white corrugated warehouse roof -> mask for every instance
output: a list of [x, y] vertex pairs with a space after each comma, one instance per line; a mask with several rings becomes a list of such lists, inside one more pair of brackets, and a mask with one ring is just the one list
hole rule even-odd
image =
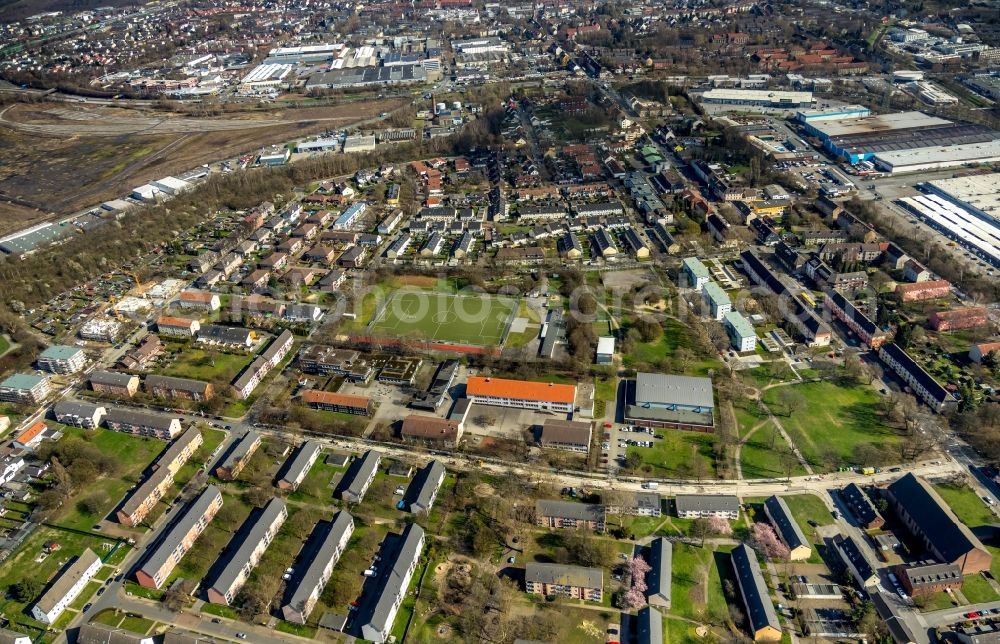
[[908, 166], [921, 166], [927, 164], [936, 164], [945, 163], [957, 165], [976, 162], [987, 162], [1000, 159], [1000, 139], [984, 143], [963, 144], [940, 147], [881, 152], [875, 155], [875, 159], [889, 166], [896, 172], [902, 171]]
[[817, 130], [829, 137], [878, 132], [921, 127], [936, 127], [950, 124], [950, 121], [915, 111], [864, 117], [830, 120], [823, 120], [810, 124]]
[[986, 256], [995, 264], [1000, 264], [1000, 228], [936, 194], [900, 198], [899, 203], [926, 219], [939, 230], [969, 246], [973, 247]]
[[775, 90], [752, 90], [736, 89], [717, 88], [706, 91], [703, 95], [704, 99], [727, 100], [782, 100], [798, 102], [808, 102], [813, 100], [813, 92], [806, 92]]
[[1000, 172], [990, 173], [930, 181], [930, 185], [939, 192], [950, 197], [954, 200], [962, 202], [1000, 220]]

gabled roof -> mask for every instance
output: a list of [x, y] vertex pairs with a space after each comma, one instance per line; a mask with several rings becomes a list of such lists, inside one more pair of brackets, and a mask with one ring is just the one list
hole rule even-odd
[[766, 499], [764, 504], [767, 513], [782, 540], [790, 550], [803, 546], [811, 547], [783, 498], [774, 495]]
[[470, 397], [474, 395], [525, 400], [538, 400], [557, 403], [571, 404], [575, 402], [576, 396], [576, 386], [561, 384], [473, 376], [468, 378], [467, 387], [467, 393]]
[[528, 562], [525, 569], [525, 582], [530, 583], [539, 583], [572, 586], [593, 589], [603, 589], [603, 573], [601, 569], [550, 563]]
[[780, 632], [781, 626], [771, 600], [755, 552], [745, 543], [736, 547], [731, 554], [733, 568], [737, 577], [749, 623], [751, 632], [756, 633], [765, 628], [770, 627]]
[[536, 502], [536, 515], [544, 517], [554, 517], [566, 519], [601, 522], [605, 520], [605, 508], [599, 504], [570, 502], [557, 500], [539, 499]]
[[649, 545], [648, 562], [651, 569], [646, 575], [647, 597], [657, 597], [668, 605], [670, 605], [672, 595], [671, 591], [672, 585], [672, 543], [663, 537], [658, 537]]
[[956, 561], [973, 549], [986, 550], [981, 542], [964, 523], [959, 520], [945, 502], [927, 482], [911, 473], [907, 473], [888, 486], [887, 491], [895, 503], [903, 508], [918, 529], [948, 563]]

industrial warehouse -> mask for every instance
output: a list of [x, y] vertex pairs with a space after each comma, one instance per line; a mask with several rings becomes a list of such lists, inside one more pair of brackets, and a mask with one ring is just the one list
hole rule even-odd
[[[805, 130], [811, 135], [817, 137], [828, 152], [853, 164], [870, 159], [878, 160], [884, 154], [883, 165], [888, 165], [896, 172], [906, 171], [910, 168], [925, 169], [921, 164], [929, 163], [936, 168], [975, 162], [997, 156], [996, 148], [989, 146], [978, 148], [972, 146], [994, 142], [998, 139], [996, 132], [984, 126], [960, 123], [914, 111], [838, 119], [810, 119], [804, 122]], [[913, 151], [927, 150], [925, 160]], [[952, 150], [950, 156], [930, 150]]]

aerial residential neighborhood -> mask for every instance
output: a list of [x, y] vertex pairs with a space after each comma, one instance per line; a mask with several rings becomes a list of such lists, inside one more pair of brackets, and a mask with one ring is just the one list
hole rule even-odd
[[278, 643], [707, 644], [718, 642], [988, 643], [1000, 640], [1000, 8], [995, 0], [867, 3], [842, 0], [411, 2], [0, 0], [0, 643], [122, 644]]

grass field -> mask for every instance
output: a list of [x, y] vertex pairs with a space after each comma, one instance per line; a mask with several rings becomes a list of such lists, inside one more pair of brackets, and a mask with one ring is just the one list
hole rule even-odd
[[[788, 446], [770, 421], [754, 433], [741, 449], [741, 457], [743, 477], [747, 479], [762, 478], [778, 478], [786, 476], [786, 472], [783, 451], [787, 452]], [[795, 476], [802, 475], [806, 473], [801, 464], [796, 460], [788, 475]]]
[[[996, 517], [974, 491], [965, 485], [939, 484], [933, 487], [949, 506], [957, 517], [971, 529], [976, 532], [978, 528], [989, 528], [996, 524]], [[991, 572], [995, 578], [1000, 578], [1000, 547], [985, 543], [985, 547], [993, 556]]]
[[[655, 440], [653, 446], [648, 448], [630, 446], [627, 450], [627, 454], [638, 453], [642, 460], [641, 470], [655, 477], [695, 477], [698, 473], [697, 468], [701, 467], [703, 478], [708, 479], [714, 478], [716, 474], [713, 453], [714, 436], [710, 433], [664, 430], [660, 432], [665, 438], [659, 440]], [[698, 461], [701, 465], [695, 465]]]
[[[61, 513], [54, 518], [53, 523], [59, 526], [79, 530], [90, 530], [94, 524], [101, 520], [117, 505], [131, 485], [140, 480], [142, 472], [146, 469], [156, 456], [166, 448], [167, 443], [157, 439], [137, 436], [105, 429], [85, 430], [66, 426], [63, 430], [69, 436], [90, 436], [89, 442], [99, 448], [102, 453], [115, 455], [121, 465], [121, 470], [116, 476], [101, 478], [94, 481], [83, 490], [72, 503], [67, 504]], [[87, 512], [81, 507], [79, 500], [94, 498], [99, 501], [100, 512], [93, 514]]]
[[875, 411], [878, 396], [872, 389], [860, 387], [844, 387], [828, 382], [811, 382], [789, 386], [800, 393], [805, 400], [804, 407], [787, 417], [780, 401], [781, 388], [769, 389], [764, 396], [764, 400], [776, 415], [806, 459], [818, 471], [828, 471], [835, 469], [834, 456], [842, 464], [853, 464], [855, 451], [861, 445], [870, 445], [879, 462], [864, 463], [864, 465], [878, 465], [898, 460], [898, 454], [892, 447], [900, 441], [900, 433], [882, 423]]
[[374, 319], [370, 327], [371, 333], [377, 335], [483, 346], [500, 346], [511, 316], [516, 312], [518, 305], [514, 300], [485, 296], [463, 296], [421, 291], [406, 290], [394, 293]]
[[216, 379], [230, 381], [252, 360], [252, 356], [240, 354], [231, 354], [192, 348], [186, 348], [178, 357], [163, 370], [163, 375], [188, 378], [205, 381], [210, 381]]

